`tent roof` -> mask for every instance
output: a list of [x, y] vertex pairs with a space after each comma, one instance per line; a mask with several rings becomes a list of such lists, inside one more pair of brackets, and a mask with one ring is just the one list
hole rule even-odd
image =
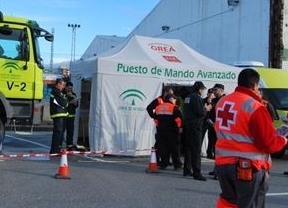
[[[180, 40], [176, 39], [170, 39], [146, 37], [137, 35], [114, 48], [89, 59], [80, 60], [71, 65], [71, 74], [84, 74], [88, 77], [94, 73], [115, 74], [138, 76], [137, 75], [160, 78], [160, 77], [186, 80], [193, 77], [196, 78], [197, 74], [202, 73], [206, 74], [204, 78], [208, 78], [208, 72], [212, 73], [232, 71], [239, 71], [239, 68], [221, 63], [204, 56], [196, 51], [192, 49]], [[185, 72], [191, 74], [185, 78], [184, 76], [178, 77], [177, 75]], [[203, 76], [198, 78], [200, 79], [204, 77]]]
[[99, 55], [99, 57], [104, 58], [131, 61], [140, 61], [144, 60], [153, 61], [155, 64], [168, 67], [177, 66], [177, 68], [196, 68], [209, 69], [213, 68], [226, 69], [237, 68], [232, 66], [218, 62], [207, 57], [190, 48], [190, 47], [178, 39], [155, 38], [135, 35], [124, 46], [117, 47], [115, 51], [111, 50], [112, 53], [104, 53]]

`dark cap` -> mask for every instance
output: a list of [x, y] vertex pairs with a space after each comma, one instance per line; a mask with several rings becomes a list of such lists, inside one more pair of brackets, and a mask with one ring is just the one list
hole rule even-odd
[[172, 98], [176, 99], [176, 97], [172, 94], [170, 93], [168, 94], [164, 97], [165, 102], [166, 101], [168, 101]]
[[213, 92], [214, 89], [213, 88], [209, 88], [208, 91], [208, 93], [213, 93], [214, 91]]
[[60, 82], [64, 82], [66, 81], [62, 78], [58, 78], [55, 80], [55, 84], [62, 83]]
[[206, 89], [206, 88], [202, 82], [200, 81], [196, 81], [193, 86], [193, 88], [197, 90], [200, 89]]
[[220, 84], [219, 85], [218, 83], [214, 85], [213, 89], [219, 88], [224, 90], [224, 85]]

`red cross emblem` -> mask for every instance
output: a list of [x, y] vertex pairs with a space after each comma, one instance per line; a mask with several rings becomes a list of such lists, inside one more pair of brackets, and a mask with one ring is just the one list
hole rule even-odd
[[236, 119], [237, 111], [233, 109], [235, 104], [236, 103], [225, 101], [223, 105], [223, 106], [218, 108], [216, 114], [216, 121], [219, 121], [219, 128], [222, 129], [230, 130], [231, 124], [236, 124]]

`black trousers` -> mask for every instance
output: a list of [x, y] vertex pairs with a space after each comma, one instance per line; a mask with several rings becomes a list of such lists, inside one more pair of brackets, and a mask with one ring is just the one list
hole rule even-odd
[[64, 126], [64, 118], [60, 117], [61, 118], [53, 118], [53, 132], [51, 144], [50, 154], [59, 153], [62, 145], [63, 134]]
[[156, 134], [158, 135], [157, 139], [158, 147], [161, 159], [160, 164], [160, 166], [165, 167], [167, 167], [169, 163], [170, 155], [172, 156], [172, 161], [175, 168], [177, 168], [181, 166], [180, 156], [179, 151], [180, 140], [179, 133], [177, 132], [160, 131]]
[[213, 126], [209, 126], [208, 129], [208, 146], [206, 152], [208, 157], [210, 157], [210, 158], [215, 156], [215, 147], [217, 139], [217, 136], [215, 130]]
[[185, 148], [184, 161], [183, 174], [189, 174], [193, 173], [193, 176], [197, 176], [200, 175], [201, 171], [201, 158], [202, 138], [202, 124], [200, 125], [196, 123], [194, 124], [186, 124], [185, 127]]
[[67, 117], [69, 118], [65, 118], [65, 122], [66, 138], [66, 142], [67, 146], [69, 146], [73, 145], [74, 128], [74, 122], [75, 118], [73, 117]]

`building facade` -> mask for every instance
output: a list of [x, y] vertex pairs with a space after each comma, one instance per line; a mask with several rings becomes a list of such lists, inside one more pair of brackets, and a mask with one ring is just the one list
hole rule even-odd
[[180, 39], [188, 45], [199, 52], [213, 59], [227, 64], [231, 64], [241, 61], [256, 61], [261, 62], [268, 67], [280, 68], [286, 66], [288, 42], [286, 37], [287, 31], [287, 9], [288, 1], [280, 0], [254, 0], [252, 1], [244, 0], [161, 0], [158, 4], [129, 35], [128, 39], [134, 35], [139, 35], [163, 38], [171, 38]]

